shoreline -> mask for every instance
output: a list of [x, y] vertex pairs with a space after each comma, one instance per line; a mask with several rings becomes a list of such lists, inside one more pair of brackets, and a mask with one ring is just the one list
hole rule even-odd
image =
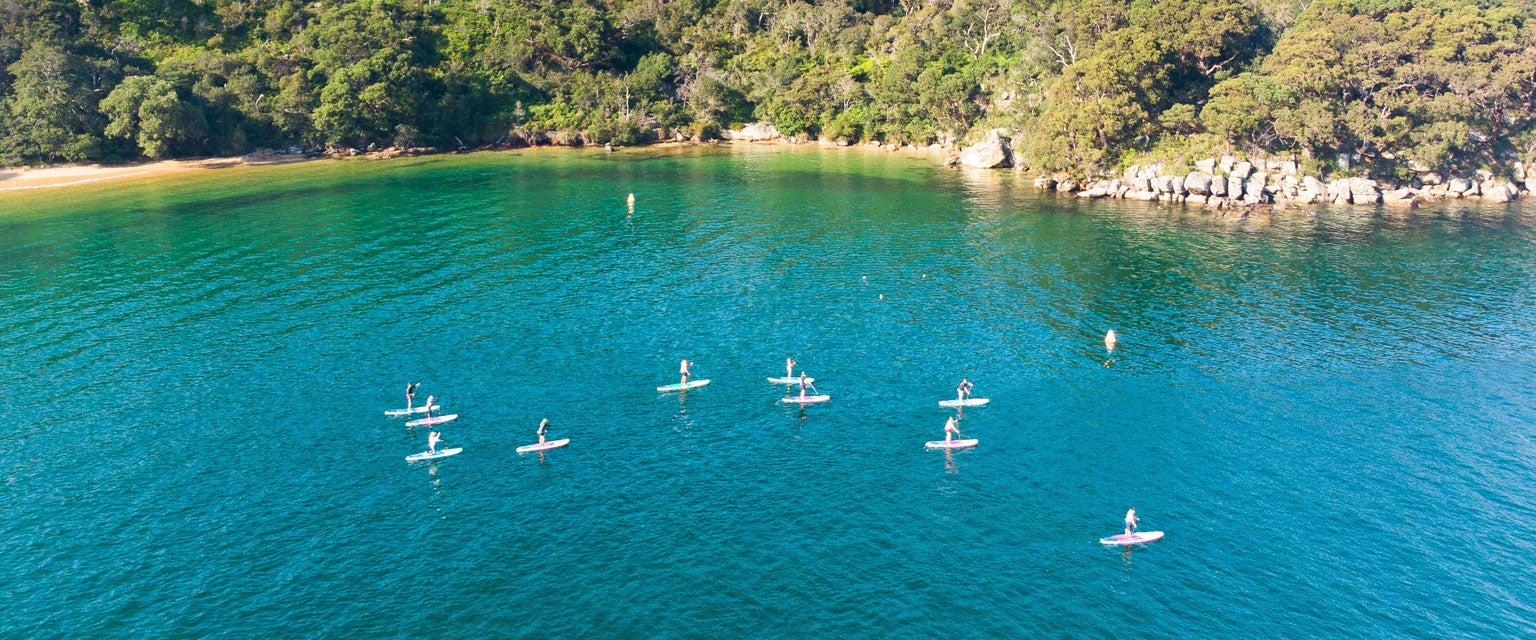
[[[9, 167], [0, 169], [0, 194], [57, 189], [98, 184], [103, 182], [160, 177], [236, 167], [252, 167], [334, 160], [385, 160], [489, 152], [510, 152], [534, 150], [583, 151], [590, 152], [603, 149], [592, 145], [539, 145], [514, 147], [508, 146], [451, 151], [422, 148], [407, 150], [392, 148], [371, 152], [346, 153], [282, 152], [261, 151], [240, 156], [165, 160], [116, 165], [80, 164], [39, 167]], [[916, 158], [933, 156], [926, 148], [905, 147], [893, 150], [862, 145], [842, 146], [827, 142], [780, 139], [768, 140], [729, 140], [701, 142], [671, 140], [614, 149], [635, 150], [674, 150], [739, 146], [809, 146], [832, 149], [855, 149], [868, 152], [901, 153]]]
[[[1121, 179], [1076, 182], [1070, 179], [1025, 176], [1014, 166], [979, 167], [961, 160], [968, 148], [867, 143], [841, 144], [823, 139], [811, 140], [772, 135], [756, 137], [738, 136], [713, 141], [669, 140], [624, 147], [606, 147], [608, 152], [652, 150], [666, 152], [706, 149], [765, 147], [811, 148], [897, 156], [928, 162], [939, 169], [1011, 176], [1033, 183], [1034, 189], [1073, 199], [1142, 200], [1204, 211], [1218, 219], [1241, 220], [1256, 215], [1291, 212], [1312, 217], [1331, 205], [1352, 208], [1407, 208], [1465, 200], [1488, 204], [1511, 204], [1528, 194], [1517, 181], [1499, 181], [1510, 186], [1508, 199], [1432, 192], [1427, 189], [1399, 189], [1397, 194], [1366, 179], [1343, 179], [1312, 185], [1305, 185], [1279, 167], [1284, 163], [1236, 162], [1253, 167], [1254, 177], [1272, 178], [1255, 185], [1255, 196], [1223, 198], [1184, 188], [1185, 176], [1163, 176], [1162, 165], [1132, 166]], [[529, 146], [495, 146], [447, 151], [428, 147], [404, 150], [394, 147], [375, 151], [349, 149], [328, 151], [264, 150], [240, 156], [156, 161], [117, 165], [66, 165], [34, 168], [22, 167], [0, 169], [0, 195], [34, 193], [118, 182], [192, 174], [201, 171], [305, 163], [328, 160], [384, 160], [481, 153], [542, 151], [600, 153], [606, 148], [595, 145], [544, 144]], [[1231, 173], [1229, 156], [1197, 163], [1214, 178]], [[1225, 175], [1234, 185], [1249, 182], [1235, 176]], [[997, 138], [973, 146], [983, 147]]]

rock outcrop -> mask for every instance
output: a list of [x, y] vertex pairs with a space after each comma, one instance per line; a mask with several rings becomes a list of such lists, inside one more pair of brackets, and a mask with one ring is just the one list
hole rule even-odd
[[1281, 211], [1300, 205], [1324, 204], [1378, 206], [1412, 209], [1427, 201], [1443, 198], [1474, 198], [1490, 203], [1505, 203], [1518, 199], [1523, 192], [1536, 192], [1536, 171], [1517, 162], [1511, 179], [1504, 179], [1484, 169], [1469, 177], [1442, 176], [1421, 165], [1411, 168], [1409, 183], [1382, 183], [1363, 177], [1340, 177], [1327, 182], [1303, 173], [1295, 158], [1240, 158], [1225, 156], [1194, 161], [1194, 172], [1161, 163], [1129, 166], [1116, 178], [1078, 183], [1063, 175], [1036, 179], [1037, 186], [1071, 192], [1084, 199], [1113, 198], [1203, 206], [1225, 220], [1242, 220], [1256, 212]]
[[722, 130], [720, 134], [722, 138], [727, 140], [751, 142], [775, 140], [783, 137], [771, 123], [758, 122], [745, 125], [741, 129], [733, 130]]
[[1012, 156], [1009, 141], [1003, 134], [1003, 130], [995, 129], [990, 131], [984, 140], [963, 150], [960, 155], [960, 164], [968, 167], [988, 169], [995, 168], [1006, 168], [1012, 166]]

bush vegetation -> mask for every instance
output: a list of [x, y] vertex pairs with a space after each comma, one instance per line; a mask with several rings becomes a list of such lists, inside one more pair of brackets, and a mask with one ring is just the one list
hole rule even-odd
[[522, 132], [559, 131], [597, 143], [638, 144], [663, 132], [705, 137], [746, 122], [768, 121], [786, 135], [915, 144], [960, 142], [997, 126], [1014, 130], [1020, 161], [1036, 172], [1102, 173], [1138, 157], [1177, 155], [1179, 149], [1293, 153], [1320, 164], [1345, 153], [1361, 162], [1460, 171], [1501, 165], [1536, 153], [1536, 4], [1521, 0], [538, 0], [0, 0], [0, 162], [30, 164], [236, 154], [266, 147], [485, 144]]

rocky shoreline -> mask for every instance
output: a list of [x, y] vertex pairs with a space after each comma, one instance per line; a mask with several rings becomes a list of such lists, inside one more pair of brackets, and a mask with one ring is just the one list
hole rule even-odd
[[[1188, 171], [1162, 163], [1130, 166], [1117, 178], [1081, 180], [1065, 175], [1038, 176], [1033, 180], [1036, 187], [1087, 199], [1110, 198], [1185, 204], [1208, 208], [1225, 217], [1245, 217], [1248, 211], [1260, 208], [1280, 209], [1315, 204], [1384, 206], [1411, 209], [1428, 202], [1464, 199], [1492, 203], [1508, 203], [1536, 191], [1536, 168], [1515, 162], [1513, 176], [1505, 179], [1485, 170], [1466, 177], [1445, 177], [1424, 167], [1412, 167], [1415, 179], [1407, 183], [1388, 183], [1361, 177], [1344, 177], [1325, 181], [1300, 171], [1297, 157], [1242, 158], [1227, 154], [1219, 158], [1209, 157], [1192, 162], [1194, 170]], [[994, 130], [981, 142], [966, 148], [949, 160], [949, 164], [988, 169], [1009, 168], [1024, 172], [1028, 169], [1014, 164], [1011, 143], [1004, 130]]]

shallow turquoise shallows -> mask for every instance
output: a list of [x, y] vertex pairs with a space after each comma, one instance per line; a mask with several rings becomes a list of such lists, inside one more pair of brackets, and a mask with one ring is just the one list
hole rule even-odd
[[[1455, 206], [1404, 213], [1345, 209], [1228, 223], [1194, 211], [1043, 196], [1009, 173], [950, 172], [916, 160], [854, 151], [781, 149], [734, 151], [527, 152], [213, 171], [169, 179], [0, 197], [0, 383], [5, 384], [0, 525], [0, 638], [1086, 638], [1531, 637], [1536, 626], [1536, 210]], [[402, 405], [408, 380], [460, 417], [439, 430], [460, 456], [409, 464], [428, 434], [382, 412]], [[940, 407], [964, 376], [991, 405], [964, 410], [959, 428], [979, 447], [950, 453], [924, 449], [954, 412]], [[779, 403], [787, 389], [766, 383], [792, 354], [831, 402], [802, 409]], [[1164, 540], [1126, 550], [1101, 546], [1131, 506]], [[711, 384], [683, 395], [658, 393], [686, 356]], [[543, 417], [568, 448], [519, 456]], [[1102, 342], [1109, 328], [1121, 338], [1111, 355]]]

